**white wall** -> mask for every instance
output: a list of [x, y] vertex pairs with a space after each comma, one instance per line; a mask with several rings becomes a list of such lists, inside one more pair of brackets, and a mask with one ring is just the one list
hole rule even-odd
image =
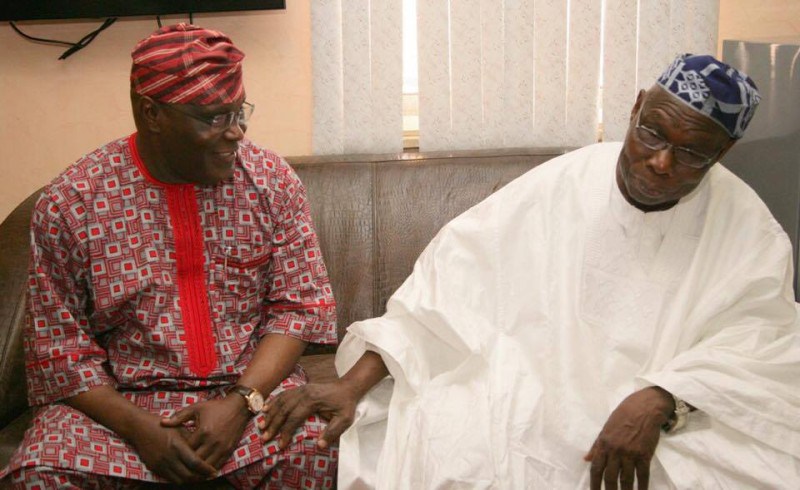
[[[62, 62], [56, 59], [67, 48], [34, 43], [21, 38], [6, 22], [0, 28], [0, 104], [0, 222], [20, 202], [37, 188], [45, 184], [76, 159], [106, 142], [134, 131], [129, 99], [130, 52], [135, 43], [157, 28], [155, 18], [122, 18], [102, 33], [86, 48]], [[311, 107], [310, 0], [290, 0], [286, 10], [194, 15], [194, 24], [224, 31], [245, 52], [244, 73], [247, 98], [257, 106], [248, 133], [250, 138], [285, 155], [309, 154], [311, 146]], [[80, 21], [20, 22], [19, 26], [26, 33], [38, 37], [76, 41], [100, 25], [100, 20]], [[187, 15], [161, 18], [164, 24], [188, 21]]]

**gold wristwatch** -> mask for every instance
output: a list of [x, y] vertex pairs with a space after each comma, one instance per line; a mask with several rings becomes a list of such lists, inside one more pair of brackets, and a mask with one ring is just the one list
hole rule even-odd
[[264, 399], [262, 394], [257, 389], [239, 385], [235, 385], [232, 391], [244, 397], [247, 404], [247, 407], [250, 412], [255, 415], [261, 412], [264, 405]]

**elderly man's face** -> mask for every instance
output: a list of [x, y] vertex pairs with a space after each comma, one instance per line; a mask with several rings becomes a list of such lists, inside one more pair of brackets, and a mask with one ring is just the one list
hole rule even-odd
[[651, 130], [662, 139], [674, 146], [688, 149], [697, 154], [715, 157], [713, 161], [718, 160], [734, 142], [722, 129], [709, 118], [689, 108], [657, 85], [646, 92], [640, 92], [631, 114], [630, 124], [618, 162], [616, 176], [618, 187], [628, 202], [644, 211], [656, 211], [670, 208], [697, 187], [713, 164], [697, 169], [678, 162], [672, 147], [668, 146], [661, 150], [652, 150], [637, 136], [636, 123]]
[[162, 115], [165, 119], [160, 145], [165, 168], [159, 169], [173, 182], [212, 185], [232, 177], [234, 164], [238, 156], [238, 146], [246, 130], [246, 125], [234, 123], [229, 127], [220, 130], [212, 128], [205, 120], [209, 121], [216, 115], [239, 111], [245, 99], [235, 103], [204, 106], [184, 106], [176, 107], [162, 104]]

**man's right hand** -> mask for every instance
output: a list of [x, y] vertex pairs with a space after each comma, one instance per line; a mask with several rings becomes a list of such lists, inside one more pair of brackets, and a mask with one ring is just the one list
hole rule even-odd
[[285, 448], [290, 444], [293, 433], [299, 427], [314, 413], [318, 413], [330, 422], [317, 443], [319, 447], [324, 448], [337, 441], [339, 437], [353, 422], [357, 403], [369, 390], [390, 372], [377, 352], [367, 351], [343, 377], [331, 383], [311, 383], [282, 393], [269, 402], [263, 410], [265, 419], [259, 422], [259, 428], [263, 431], [262, 440], [266, 442], [280, 435], [279, 447]]
[[318, 413], [329, 422], [317, 443], [319, 447], [324, 448], [337, 441], [340, 435], [353, 423], [356, 406], [360, 397], [356, 390], [340, 379], [334, 382], [317, 384], [312, 383], [283, 392], [270, 401], [263, 409], [264, 419], [259, 422], [259, 427], [263, 432], [262, 439], [265, 443], [279, 435], [278, 445], [282, 450], [290, 444], [293, 434], [311, 415]]
[[192, 450], [187, 441], [188, 433], [184, 427], [171, 428], [161, 427], [161, 418], [135, 405], [109, 385], [101, 385], [64, 400], [66, 404], [80, 411], [132, 444], [147, 468], [163, 478], [175, 483], [195, 482], [208, 479], [216, 475], [216, 469], [202, 459]]
[[174, 483], [187, 483], [207, 480], [217, 475], [217, 470], [197, 455], [187, 442], [189, 434], [185, 427], [163, 427], [159, 416], [142, 410], [141, 417], [137, 417], [138, 429], [130, 440], [145, 465], [156, 474]]

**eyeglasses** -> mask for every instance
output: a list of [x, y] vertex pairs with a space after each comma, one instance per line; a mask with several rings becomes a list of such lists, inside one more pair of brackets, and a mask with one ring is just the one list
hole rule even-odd
[[213, 131], [223, 131], [228, 129], [234, 124], [246, 124], [254, 110], [254, 105], [245, 101], [238, 111], [218, 114], [211, 116], [204, 117], [193, 114], [187, 110], [178, 105], [170, 104], [160, 104], [206, 124], [210, 126]]
[[640, 124], [641, 111], [640, 109], [637, 119], [634, 131], [637, 140], [650, 150], [659, 151], [670, 148], [677, 163], [694, 169], [702, 169], [712, 164], [719, 154], [719, 152], [712, 156], [708, 156], [697, 152], [688, 148], [676, 146], [664, 139], [659, 133], [652, 129]]

